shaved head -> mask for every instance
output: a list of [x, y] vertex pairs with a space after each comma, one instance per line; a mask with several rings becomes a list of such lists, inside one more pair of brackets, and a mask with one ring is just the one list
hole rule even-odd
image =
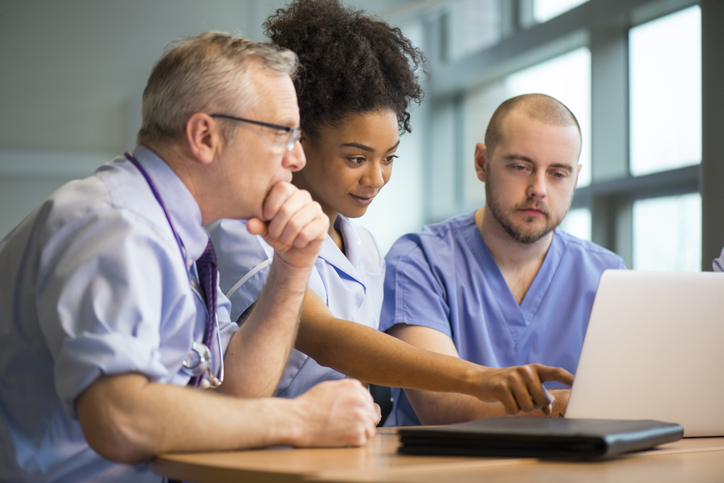
[[565, 127], [576, 126], [580, 137], [581, 131], [577, 119], [571, 111], [562, 103], [553, 97], [543, 94], [524, 94], [506, 100], [496, 109], [491, 118], [485, 134], [484, 143], [490, 157], [503, 134], [503, 124], [507, 116], [512, 112], [519, 113], [548, 125]]

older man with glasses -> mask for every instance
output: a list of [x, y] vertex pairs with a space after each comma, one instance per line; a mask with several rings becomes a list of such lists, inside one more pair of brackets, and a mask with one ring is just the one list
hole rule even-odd
[[[371, 437], [380, 414], [359, 382], [348, 380], [320, 385], [294, 400], [271, 399], [295, 337], [300, 307], [310, 272], [328, 228], [328, 219], [309, 195], [290, 184], [292, 173], [304, 167], [305, 159], [299, 143], [299, 114], [292, 79], [297, 64], [293, 52], [213, 31], [175, 44], [154, 67], [143, 96], [143, 123], [135, 150], [99, 168], [91, 177], [64, 185], [0, 242], [0, 267], [5, 281], [0, 300], [0, 481], [161, 481], [143, 463], [157, 454], [174, 451], [208, 451], [282, 444], [302, 446], [359, 445]], [[203, 225], [221, 218], [247, 219], [249, 232], [260, 235], [276, 250], [269, 280], [255, 308], [241, 328], [229, 319], [229, 301], [218, 289], [215, 253]]]

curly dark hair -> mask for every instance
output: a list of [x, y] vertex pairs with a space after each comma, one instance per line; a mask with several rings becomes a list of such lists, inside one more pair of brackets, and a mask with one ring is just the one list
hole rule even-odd
[[424, 93], [419, 83], [418, 68], [424, 72], [425, 56], [399, 30], [358, 10], [343, 6], [336, 0], [296, 0], [285, 8], [279, 9], [264, 22], [265, 33], [271, 41], [296, 53], [300, 62], [300, 69], [294, 81], [297, 92], [301, 117], [301, 126], [306, 135], [315, 136], [322, 125], [335, 125], [352, 113], [364, 113], [390, 108], [397, 114], [399, 129], [411, 132], [409, 106], [411, 102], [421, 103]]

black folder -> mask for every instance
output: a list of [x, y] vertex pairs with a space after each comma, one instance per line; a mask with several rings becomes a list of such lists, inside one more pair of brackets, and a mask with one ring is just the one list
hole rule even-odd
[[526, 457], [564, 459], [597, 459], [650, 448], [681, 439], [684, 433], [681, 425], [648, 420], [622, 420], [502, 417], [483, 419], [450, 425], [421, 427], [407, 427], [399, 429], [400, 442], [399, 453], [421, 455], [482, 456], [505, 457]]

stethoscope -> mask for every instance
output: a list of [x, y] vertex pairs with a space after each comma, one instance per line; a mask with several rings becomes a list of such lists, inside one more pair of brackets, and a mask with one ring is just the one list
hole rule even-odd
[[[209, 348], [206, 344], [194, 341], [189, 352], [183, 362], [181, 370], [184, 374], [191, 376], [195, 378], [194, 385], [200, 385], [204, 373], [208, 371], [210, 387], [218, 387], [224, 381], [224, 368], [223, 351], [218, 320], [215, 319], [213, 324], [207, 324], [205, 331], [206, 335], [213, 328], [209, 325], [215, 326], [216, 330], [216, 337], [218, 346], [220, 363], [219, 378], [215, 377], [211, 370], [211, 352]], [[181, 240], [173, 224], [167, 209], [155, 185], [146, 171], [132, 154], [126, 152], [125, 156], [136, 168], [141, 173], [162, 209], [166, 217], [172, 232], [180, 250], [184, 266], [186, 266], [186, 261], [185, 250]], [[208, 339], [205, 334], [204, 339]], [[213, 316], [216, 318], [216, 312]]]

